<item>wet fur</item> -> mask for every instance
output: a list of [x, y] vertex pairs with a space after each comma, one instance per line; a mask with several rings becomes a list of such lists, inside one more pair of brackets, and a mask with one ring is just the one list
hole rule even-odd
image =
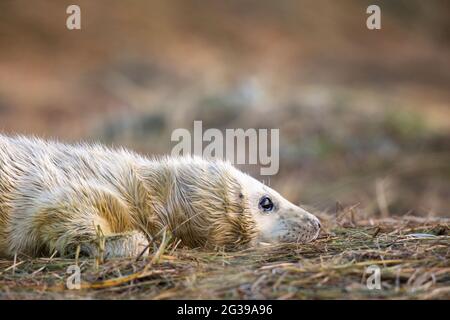
[[[96, 255], [102, 249], [107, 256], [134, 256], [140, 253], [152, 238], [161, 234], [165, 227], [186, 245], [193, 247], [237, 247], [251, 243], [256, 237], [257, 227], [246, 205], [246, 192], [233, 174], [235, 168], [224, 162], [212, 162], [190, 157], [176, 158], [149, 159], [124, 149], [112, 150], [100, 145], [81, 144], [71, 145], [24, 137], [9, 137], [0, 135], [0, 256], [11, 256], [15, 254], [25, 254], [30, 256], [51, 255], [55, 250], [62, 254], [73, 254], [78, 245], [85, 254]], [[101, 237], [106, 238], [103, 249], [98, 242]]]

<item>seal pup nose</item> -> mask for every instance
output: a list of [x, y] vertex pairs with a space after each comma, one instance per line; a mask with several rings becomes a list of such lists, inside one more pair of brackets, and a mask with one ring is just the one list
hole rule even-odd
[[314, 216], [311, 222], [311, 223], [313, 227], [315, 231], [316, 229], [316, 232], [319, 232], [320, 231], [322, 226], [321, 225], [320, 220], [316, 217]]
[[320, 230], [322, 226], [321, 225], [320, 221], [316, 218], [313, 223], [315, 223], [313, 224], [317, 227], [316, 228]]

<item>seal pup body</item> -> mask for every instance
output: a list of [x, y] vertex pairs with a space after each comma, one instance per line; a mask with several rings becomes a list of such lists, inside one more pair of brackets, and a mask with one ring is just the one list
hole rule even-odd
[[[136, 256], [144, 250], [150, 240], [168, 230], [186, 246], [212, 248], [223, 247], [231, 249], [256, 244], [260, 242], [306, 242], [317, 238], [320, 222], [312, 215], [289, 202], [273, 190], [224, 161], [209, 161], [196, 157], [151, 159], [124, 149], [112, 150], [100, 145], [79, 144], [71, 145], [24, 137], [9, 137], [0, 135], [0, 256], [23, 254], [30, 256], [50, 255], [56, 250], [62, 255], [73, 254], [79, 245], [82, 252], [91, 255], [102, 253], [110, 257]], [[103, 245], [99, 245], [99, 239], [103, 239]]]

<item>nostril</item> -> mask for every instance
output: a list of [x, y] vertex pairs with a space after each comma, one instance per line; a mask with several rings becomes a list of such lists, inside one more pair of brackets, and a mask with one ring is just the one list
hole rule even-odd
[[320, 229], [321, 229], [322, 226], [321, 225], [320, 221], [318, 219], [314, 219], [313, 224], [315, 228]]

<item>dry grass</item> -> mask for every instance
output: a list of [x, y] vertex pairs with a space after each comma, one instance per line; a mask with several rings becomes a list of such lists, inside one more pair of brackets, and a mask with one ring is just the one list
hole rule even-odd
[[[81, 259], [77, 261], [58, 258], [46, 258], [14, 261], [0, 260], [0, 298], [9, 299], [172, 299], [186, 298], [193, 299], [359, 299], [450, 299], [449, 220], [406, 217], [399, 219], [388, 218], [383, 220], [353, 221], [350, 210], [334, 218], [325, 218], [325, 233], [314, 243], [303, 245], [296, 244], [272, 246], [236, 252], [206, 252], [175, 247], [175, 241], [155, 248], [155, 255], [138, 260], [111, 260], [99, 265], [93, 260]], [[65, 287], [67, 267], [77, 262], [82, 271], [82, 290], [69, 290]], [[365, 268], [375, 264], [381, 268], [382, 290], [367, 290]]]

